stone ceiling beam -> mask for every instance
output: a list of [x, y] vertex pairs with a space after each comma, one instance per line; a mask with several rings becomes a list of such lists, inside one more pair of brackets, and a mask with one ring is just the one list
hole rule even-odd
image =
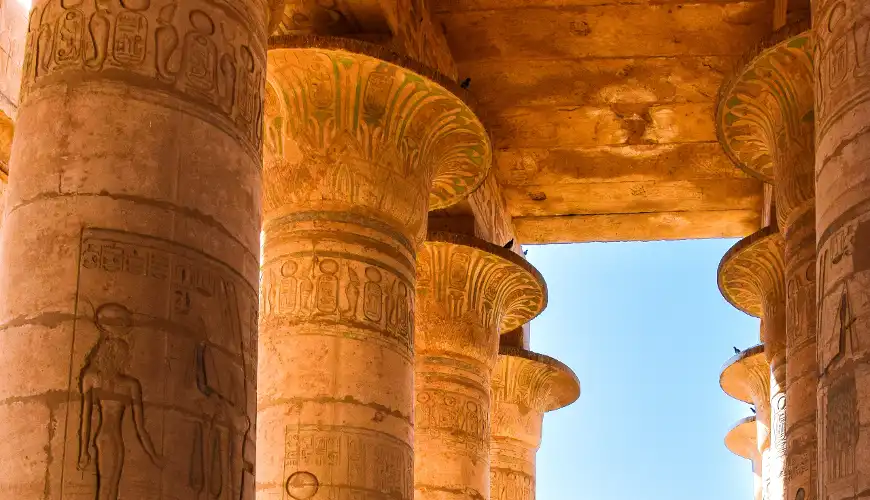
[[516, 228], [517, 238], [527, 244], [623, 241], [648, 241], [717, 238], [739, 238], [756, 230], [760, 224], [758, 207], [738, 210], [719, 210], [674, 212], [664, 211], [660, 212], [531, 217], [517, 217], [513, 219]]

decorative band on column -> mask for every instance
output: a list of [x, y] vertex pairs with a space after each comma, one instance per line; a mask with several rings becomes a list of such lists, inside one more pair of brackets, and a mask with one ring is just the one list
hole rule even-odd
[[754, 480], [754, 500], [762, 500], [763, 495], [762, 488], [762, 457], [758, 447], [758, 433], [757, 429], [756, 416], [749, 416], [738, 421], [727, 433], [724, 441], [727, 448], [736, 455], [751, 461]]
[[580, 397], [580, 383], [572, 370], [556, 359], [521, 348], [502, 346], [499, 350], [498, 363], [492, 381], [492, 393], [491, 500], [534, 500], [536, 487], [536, 454], [540, 446], [544, 413], [568, 406]]
[[417, 250], [425, 231], [428, 209], [456, 203], [478, 186], [487, 173], [492, 159], [489, 138], [470, 106], [448, 89], [453, 86], [433, 73], [379, 47], [359, 41], [313, 37], [275, 37], [270, 40], [264, 157], [264, 221], [258, 411], [259, 460], [257, 478], [259, 494], [298, 499], [354, 498], [408, 500], [414, 496], [414, 335]]
[[756, 472], [761, 476], [761, 489], [763, 498], [768, 500], [771, 480], [769, 464], [770, 450], [771, 445], [770, 366], [766, 358], [763, 345], [757, 345], [741, 352], [729, 359], [723, 367], [720, 376], [720, 386], [725, 393], [738, 400], [753, 405], [756, 411], [755, 421], [755, 440], [757, 447], [757, 453], [762, 465]]
[[418, 256], [417, 267], [415, 418], [415, 499], [488, 498], [490, 476], [490, 414], [492, 373], [496, 363], [500, 335], [521, 326], [539, 314], [547, 305], [546, 285], [537, 270], [516, 253], [470, 236], [431, 231]]

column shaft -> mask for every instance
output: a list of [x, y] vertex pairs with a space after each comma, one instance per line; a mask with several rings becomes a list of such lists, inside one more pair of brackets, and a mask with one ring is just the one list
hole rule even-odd
[[799, 496], [806, 500], [816, 500], [817, 487], [816, 392], [818, 377], [816, 358], [815, 241], [815, 221], [812, 198], [802, 209], [795, 212], [784, 230], [784, 257], [787, 293], [786, 326], [787, 339], [786, 354], [787, 361], [786, 388], [788, 407], [785, 422], [787, 498], [794, 499]]
[[818, 300], [818, 357], [820, 378], [817, 395], [819, 414], [819, 497], [825, 500], [837, 500], [865, 495], [870, 487], [870, 422], [870, 398], [863, 397], [870, 388], [868, 347], [870, 343], [870, 292], [870, 161], [870, 131], [866, 125], [870, 114], [870, 51], [867, 44], [870, 25], [870, 3], [862, 0], [814, 0], [814, 31], [817, 39], [816, 62], [816, 209]]
[[[415, 388], [416, 400], [415, 415], [415, 428], [416, 464], [415, 468], [416, 500], [488, 498], [490, 489], [490, 381], [498, 345], [498, 336], [494, 328], [489, 332], [474, 332], [471, 326], [464, 332], [432, 322], [419, 322], [418, 338], [427, 337], [426, 343], [431, 343], [434, 337], [459, 333], [451, 340], [442, 336], [441, 347], [455, 342], [454, 350], [422, 349], [417, 353]], [[469, 348], [478, 347], [480, 353], [488, 356], [476, 359], [463, 352], [463, 347]], [[465, 342], [473, 340], [480, 341], [478, 346]], [[426, 308], [421, 300], [419, 309]]]
[[766, 486], [767, 492], [767, 500], [785, 500], [786, 490], [785, 466], [786, 456], [786, 439], [785, 435], [786, 415], [786, 397], [785, 304], [780, 294], [765, 299], [762, 338], [764, 343], [765, 353], [771, 368], [770, 387], [770, 444], [768, 452], [764, 459], [768, 473]]
[[20, 105], [10, 165], [11, 172], [0, 251], [0, 359], [0, 451], [0, 496], [7, 498], [97, 498], [253, 499], [258, 247], [262, 92], [265, 72], [265, 2], [253, 0], [220, 5], [202, 0], [135, 0], [119, 2], [37, 1], [30, 16]]
[[414, 247], [410, 240], [381, 221], [344, 212], [302, 212], [268, 220], [264, 226], [260, 381], [258, 396], [258, 439], [262, 444], [260, 475], [267, 474], [272, 480], [260, 486], [268, 491], [288, 491], [292, 498], [307, 498], [312, 485], [326, 497], [377, 491], [377, 498], [412, 498], [413, 478], [412, 419], [413, 362], [412, 339], [413, 325]]

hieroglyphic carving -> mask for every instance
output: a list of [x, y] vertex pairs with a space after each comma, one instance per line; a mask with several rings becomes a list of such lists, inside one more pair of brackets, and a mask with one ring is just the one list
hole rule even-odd
[[458, 318], [470, 311], [478, 315], [483, 326], [505, 332], [523, 325], [540, 312], [546, 306], [546, 288], [542, 278], [537, 271], [518, 256], [507, 250], [471, 237], [446, 233], [430, 233], [429, 239], [418, 254], [417, 292], [420, 297], [428, 297], [440, 304], [444, 304], [452, 317]]
[[[491, 163], [491, 145], [485, 130], [469, 107], [439, 83], [392, 63], [355, 52], [378, 51], [377, 47], [347, 39], [340, 43], [329, 39], [277, 37], [269, 54], [269, 102], [266, 119], [264, 209], [267, 214], [287, 205], [302, 205], [324, 200], [377, 210], [400, 222], [415, 236], [423, 228], [427, 210], [448, 206], [467, 196], [483, 181]], [[336, 49], [322, 48], [294, 49], [293, 44], [334, 44]]]
[[824, 241], [819, 249], [818, 270], [818, 328], [819, 370], [824, 373], [867, 348], [861, 342], [858, 325], [870, 307], [870, 295], [865, 290], [866, 272], [870, 266], [868, 259], [854, 250], [867, 238], [870, 226], [866, 221], [856, 220], [843, 226], [833, 233]]
[[[63, 454], [72, 458], [66, 472], [60, 495], [83, 495], [100, 500], [115, 500], [127, 497], [158, 497], [164, 490], [212, 500], [253, 500], [253, 437], [250, 433], [255, 410], [253, 392], [256, 363], [256, 294], [252, 285], [225, 265], [195, 250], [160, 239], [127, 232], [87, 228], [83, 231], [78, 296], [79, 310], [72, 353], [73, 359], [84, 356], [80, 371], [70, 378], [71, 393], [79, 393], [80, 402], [70, 399], [70, 411], [79, 411], [79, 418], [70, 418]], [[127, 414], [132, 421], [138, 445], [125, 441]], [[163, 475], [148, 467], [185, 471], [181, 474]]]
[[60, 73], [72, 71], [85, 72], [87, 79], [115, 80], [164, 94], [174, 95], [186, 103], [195, 103], [204, 115], [222, 117], [215, 124], [235, 134], [258, 155], [262, 137], [262, 90], [265, 74], [265, 27], [259, 13], [246, 10], [242, 4], [230, 2], [219, 6], [200, 1], [184, 3], [167, 0], [50, 0], [36, 5], [30, 15], [21, 92], [23, 101], [37, 89], [57, 82]]
[[862, 1], [828, 0], [814, 3], [814, 24], [817, 47], [815, 52], [816, 96], [818, 119], [818, 137], [824, 137], [832, 124], [849, 111], [870, 98], [870, 17]]
[[535, 478], [524, 473], [512, 470], [493, 467], [491, 471], [491, 500], [535, 500]]
[[394, 443], [385, 440], [382, 434], [360, 429], [344, 428], [337, 430], [322, 426], [287, 426], [285, 433], [284, 469], [288, 475], [288, 482], [301, 471], [316, 477], [317, 485], [315, 493], [307, 498], [319, 499], [378, 500], [394, 499], [409, 500], [413, 497], [413, 454], [409, 446], [398, 441]]
[[24, 41], [28, 22], [27, 7], [14, 1], [6, 0], [0, 3], [0, 108], [7, 118], [12, 118], [17, 108], [24, 51]]
[[303, 252], [263, 264], [262, 279], [263, 299], [260, 304], [260, 313], [265, 325], [289, 326], [315, 318], [319, 321], [330, 321], [358, 326], [364, 331], [377, 330], [383, 339], [399, 345], [408, 350], [412, 349], [413, 315], [413, 294], [409, 293], [412, 285], [396, 271], [379, 267], [363, 258], [348, 254], [335, 254], [327, 252], [313, 255]]
[[415, 416], [415, 429], [426, 433], [428, 437], [435, 437], [447, 443], [458, 443], [461, 447], [474, 454], [484, 456], [489, 453], [489, 432], [490, 428], [488, 403], [479, 401], [461, 394], [439, 390], [423, 390], [416, 393]]

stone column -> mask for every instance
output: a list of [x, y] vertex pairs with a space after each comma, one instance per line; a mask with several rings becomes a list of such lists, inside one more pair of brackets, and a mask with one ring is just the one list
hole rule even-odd
[[30, 15], [20, 98], [0, 252], [0, 452], [0, 497], [27, 499], [253, 498], [257, 290], [260, 213], [262, 105], [266, 58], [266, 4], [259, 0], [219, 4], [203, 0], [128, 0], [118, 3], [38, 0]]
[[814, 85], [812, 56], [813, 44], [808, 21], [786, 26], [760, 44], [746, 57], [747, 61], [722, 88], [718, 116], [718, 132], [725, 150], [742, 170], [774, 186], [778, 224], [784, 239], [784, 264], [786, 288], [786, 390], [788, 405], [786, 416], [786, 498], [791, 500], [799, 496], [808, 500], [816, 499], [816, 388], [818, 380], [816, 365], [815, 228], [813, 163], [814, 159]]
[[490, 497], [490, 413], [492, 374], [496, 364], [500, 334], [520, 327], [541, 312], [547, 304], [546, 285], [537, 270], [514, 252], [470, 236], [432, 231], [418, 256], [416, 297], [417, 349], [415, 372], [415, 500], [477, 499]]
[[759, 451], [758, 442], [758, 436], [756, 416], [751, 416], [740, 420], [730, 429], [725, 438], [725, 444], [728, 449], [736, 455], [751, 461], [754, 480], [754, 485], [753, 496], [754, 500], [762, 500], [763, 496], [762, 467], [762, 456]]
[[863, 0], [813, 0], [813, 22], [816, 39], [815, 63], [816, 73], [816, 210], [818, 297], [818, 356], [820, 379], [817, 396], [819, 412], [819, 481], [820, 499], [838, 500], [866, 495], [870, 487], [870, 412], [868, 356], [870, 352], [870, 213], [870, 139], [867, 128], [870, 113], [870, 50], [867, 33], [870, 26], [870, 3]]
[[491, 481], [491, 500], [535, 500], [536, 480], [536, 455], [541, 443], [542, 426], [545, 413], [570, 405], [580, 397], [580, 385], [574, 372], [562, 363], [550, 357], [517, 347], [501, 346], [492, 384], [492, 442], [490, 454], [492, 464]]
[[416, 253], [426, 231], [427, 210], [457, 203], [482, 181], [492, 160], [487, 134], [469, 107], [437, 75], [381, 48], [352, 40], [283, 37], [271, 40], [266, 105], [264, 212], [258, 404], [258, 492], [266, 498], [335, 498], [410, 499], [413, 495], [413, 401]]
[[[753, 405], [756, 412], [754, 420], [755, 432], [756, 455], [753, 461], [753, 470], [760, 479], [760, 485], [756, 483], [756, 499], [761, 498], [766, 500], [770, 498], [769, 492], [771, 480], [769, 462], [771, 442], [770, 436], [771, 420], [770, 393], [770, 366], [766, 358], [763, 345], [757, 345], [734, 356], [725, 363], [720, 375], [720, 386], [726, 394], [736, 399]], [[742, 423], [741, 432], [745, 431], [745, 423]], [[726, 446], [729, 442], [726, 437]], [[729, 444], [729, 449], [734, 450]]]
[[770, 382], [771, 440], [769, 456], [765, 457], [765, 466], [770, 472], [767, 500], [785, 500], [785, 414], [786, 406], [785, 383], [786, 368], [785, 357], [786, 338], [785, 331], [785, 290], [783, 256], [783, 239], [775, 226], [769, 226], [741, 240], [728, 251], [720, 263], [718, 273], [718, 282], [721, 293], [733, 306], [750, 315], [761, 318], [761, 336], [764, 347], [764, 353], [770, 365], [771, 373]]

